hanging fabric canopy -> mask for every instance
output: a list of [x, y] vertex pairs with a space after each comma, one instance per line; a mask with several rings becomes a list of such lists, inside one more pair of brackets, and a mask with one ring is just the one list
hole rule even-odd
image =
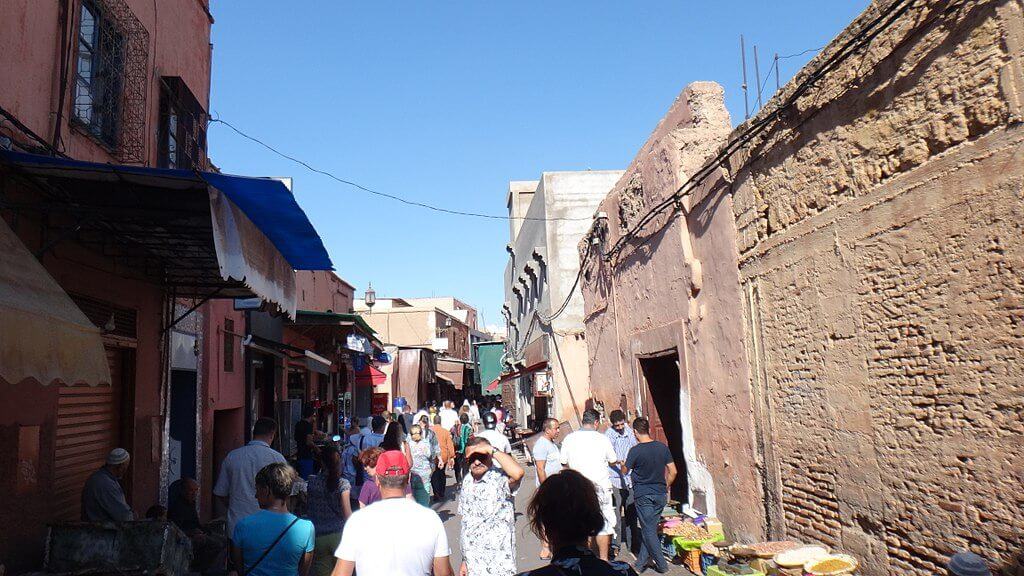
[[85, 383], [91, 385], [110, 383], [110, 375], [100, 331], [72, 301], [1, 217], [0, 219], [0, 378], [13, 385], [29, 378], [46, 385], [55, 382], [67, 384]]
[[385, 383], [387, 379], [387, 375], [383, 372], [368, 363], [367, 365], [355, 373], [355, 382], [359, 385], [367, 385], [374, 386]]
[[120, 265], [146, 280], [173, 290], [178, 297], [260, 298], [274, 304], [294, 319], [296, 311], [294, 270], [333, 270], [321, 239], [289, 189], [280, 180], [181, 170], [105, 164], [0, 150], [0, 170], [27, 181], [43, 192], [41, 200], [21, 208], [54, 214], [75, 224], [77, 242], [111, 254]]

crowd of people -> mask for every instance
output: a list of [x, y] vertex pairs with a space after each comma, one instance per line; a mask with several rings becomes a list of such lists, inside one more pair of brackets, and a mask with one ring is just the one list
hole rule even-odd
[[[458, 411], [449, 401], [439, 407], [374, 416], [362, 427], [352, 425], [343, 437], [318, 443], [312, 411], [295, 425], [297, 452], [293, 465], [273, 447], [278, 423], [265, 417], [254, 422], [251, 442], [227, 454], [212, 492], [226, 507], [226, 534], [221, 536], [200, 522], [197, 511], [198, 482], [186, 477], [172, 484], [167, 509], [154, 505], [145, 516], [175, 523], [193, 541], [194, 571], [242, 576], [308, 575], [325, 576], [427, 575], [454, 576], [450, 545], [441, 518], [430, 505], [445, 499], [448, 469], [456, 480], [461, 562], [456, 568], [460, 576], [632, 576], [650, 569], [663, 574], [668, 568], [656, 529], [677, 472], [669, 447], [651, 437], [650, 421], [640, 416], [629, 423], [622, 410], [611, 411], [603, 433], [600, 413], [588, 409], [582, 413], [580, 428], [562, 438], [558, 420], [546, 419], [530, 452], [536, 472], [536, 488], [527, 508], [531, 528], [541, 542], [540, 558], [550, 562], [541, 568], [518, 573], [514, 498], [526, 473], [500, 427], [506, 416], [498, 407], [482, 410], [468, 401]], [[130, 466], [130, 453], [120, 448], [111, 451], [104, 466], [87, 479], [82, 495], [82, 520], [93, 522], [122, 522], [135, 518], [119, 482]], [[972, 555], [958, 554], [949, 562], [950, 575], [989, 573], [956, 571], [985, 564]], [[636, 552], [633, 564], [614, 560], [627, 550]]]

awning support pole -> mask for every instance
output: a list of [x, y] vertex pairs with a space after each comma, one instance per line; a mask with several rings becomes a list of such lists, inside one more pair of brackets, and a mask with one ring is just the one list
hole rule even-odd
[[222, 291], [223, 287], [219, 287], [208, 295], [202, 298], [199, 302], [195, 304], [173, 321], [160, 332], [165, 333], [171, 329], [204, 304], [213, 298]]

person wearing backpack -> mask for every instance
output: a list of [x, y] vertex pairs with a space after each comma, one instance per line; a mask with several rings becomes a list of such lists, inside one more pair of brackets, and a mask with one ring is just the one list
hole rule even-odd
[[462, 481], [466, 472], [465, 455], [466, 448], [470, 438], [473, 434], [473, 428], [470, 422], [470, 416], [466, 413], [462, 413], [459, 417], [460, 423], [452, 429], [453, 438], [456, 452], [454, 464], [454, 471], [457, 484], [461, 487]]

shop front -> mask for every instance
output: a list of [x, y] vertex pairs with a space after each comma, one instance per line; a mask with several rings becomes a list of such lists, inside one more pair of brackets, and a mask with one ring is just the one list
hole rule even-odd
[[130, 505], [140, 511], [165, 499], [167, 483], [173, 475], [204, 473], [200, 463], [201, 392], [207, 386], [200, 374], [202, 323], [190, 324], [199, 308], [214, 299], [255, 296], [286, 313], [294, 310], [294, 268], [331, 265], [317, 235], [290, 193], [277, 181], [184, 171], [110, 165], [0, 150], [0, 211], [5, 260], [0, 275], [0, 380], [0, 453], [11, 460], [0, 464], [19, 472], [0, 484], [19, 496], [0, 506], [0, 522], [11, 528], [0, 541], [0, 554], [14, 570], [32, 565], [40, 557], [44, 528], [47, 522], [77, 519], [80, 494], [85, 478], [102, 464], [110, 448], [125, 447], [132, 455], [132, 467], [124, 482]]

